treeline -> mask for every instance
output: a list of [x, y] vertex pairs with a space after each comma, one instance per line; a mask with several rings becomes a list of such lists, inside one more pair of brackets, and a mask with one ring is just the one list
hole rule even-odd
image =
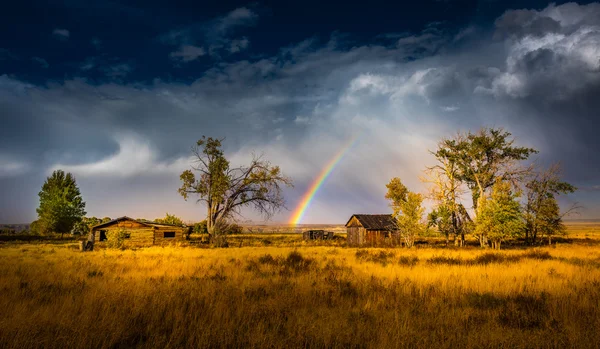
[[[406, 246], [413, 246], [416, 237], [423, 234], [429, 229], [435, 229], [446, 237], [446, 245], [452, 237], [456, 245], [463, 247], [466, 235], [473, 235], [483, 248], [489, 246], [500, 250], [501, 243], [511, 239], [524, 238], [527, 244], [537, 244], [540, 238], [547, 238], [550, 244], [553, 236], [565, 234], [564, 216], [575, 212], [578, 207], [574, 205], [564, 211], [560, 210], [557, 200], [558, 195], [572, 193], [577, 189], [572, 185], [561, 180], [561, 170], [559, 165], [555, 164], [546, 169], [524, 164], [537, 150], [532, 148], [517, 146], [510, 133], [501, 129], [483, 128], [477, 132], [459, 133], [455, 137], [442, 139], [436, 150], [431, 152], [437, 161], [434, 165], [425, 169], [421, 180], [428, 184], [428, 192], [423, 194], [410, 191], [398, 177], [394, 178], [388, 183], [386, 198], [390, 200], [399, 226], [400, 234]], [[422, 204], [426, 198], [434, 203], [434, 209], [424, 218], [425, 209]]]

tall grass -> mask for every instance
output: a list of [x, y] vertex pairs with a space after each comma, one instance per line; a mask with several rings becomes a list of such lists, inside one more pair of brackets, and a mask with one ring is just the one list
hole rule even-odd
[[425, 249], [410, 251], [399, 249], [351, 249], [336, 247], [265, 247], [218, 249], [200, 249], [188, 247], [157, 247], [135, 250], [102, 250], [82, 254], [71, 246], [41, 245], [18, 245], [0, 249], [0, 348], [125, 348], [129, 347], [158, 348], [204, 347], [219, 348], [394, 348], [569, 347], [600, 348], [600, 247], [567, 246], [527, 251], [508, 251], [496, 252]]

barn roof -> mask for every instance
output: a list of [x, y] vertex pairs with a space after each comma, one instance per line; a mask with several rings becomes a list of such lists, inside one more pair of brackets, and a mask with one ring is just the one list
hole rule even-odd
[[127, 220], [136, 222], [145, 225], [149, 227], [159, 227], [164, 226], [169, 227], [171, 227], [169, 226], [183, 228], [180, 226], [171, 224], [161, 223], [151, 222], [153, 221], [137, 220], [126, 216], [122, 216], [122, 217], [117, 218], [110, 221], [93, 226], [91, 229], [101, 228], [118, 222]]
[[393, 230], [397, 229], [397, 222], [395, 218], [390, 214], [353, 214], [350, 218], [346, 224], [346, 226], [349, 224], [353, 217], [356, 217], [362, 226], [367, 229], [372, 230]]

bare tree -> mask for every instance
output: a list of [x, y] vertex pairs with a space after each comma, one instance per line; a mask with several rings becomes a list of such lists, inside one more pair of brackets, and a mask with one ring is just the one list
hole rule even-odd
[[[186, 200], [192, 194], [199, 195], [198, 202], [205, 202], [207, 209], [207, 230], [216, 246], [226, 244], [224, 236], [226, 233], [228, 221], [241, 213], [242, 208], [250, 206], [256, 210], [267, 219], [285, 206], [282, 190], [282, 186], [292, 186], [291, 179], [283, 175], [278, 166], [273, 166], [261, 156], [253, 155], [249, 165], [231, 168], [221, 149], [223, 140], [203, 137], [192, 148], [194, 163], [191, 170], [184, 171], [180, 176], [182, 184], [178, 191]], [[198, 173], [198, 179], [194, 173]]]

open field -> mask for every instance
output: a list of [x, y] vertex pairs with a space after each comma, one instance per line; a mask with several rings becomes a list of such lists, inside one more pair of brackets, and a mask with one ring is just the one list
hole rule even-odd
[[226, 249], [199, 248], [191, 246], [155, 247], [124, 251], [104, 249], [86, 253], [77, 252], [75, 242], [5, 242], [0, 245], [0, 310], [0, 348], [61, 348], [74, 347], [107, 348], [145, 347], [153, 348], [206, 347], [292, 348], [353, 347], [357, 348], [432, 347], [502, 347], [506, 348], [561, 347], [600, 348], [600, 251], [598, 225], [568, 227], [574, 233], [571, 240], [547, 247], [491, 252], [472, 247], [461, 249], [421, 246], [415, 249], [345, 248], [343, 239], [322, 244], [300, 242], [297, 234], [262, 234], [237, 236], [250, 244]]

